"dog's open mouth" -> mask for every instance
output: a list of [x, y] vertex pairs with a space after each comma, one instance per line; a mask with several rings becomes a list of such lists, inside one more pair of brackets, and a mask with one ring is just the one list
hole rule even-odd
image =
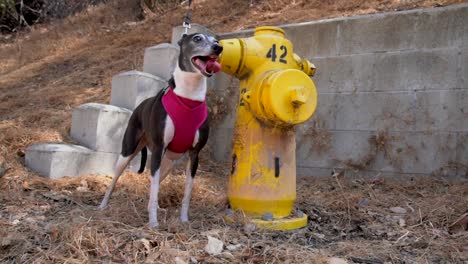
[[192, 62], [201, 72], [203, 74], [207, 76], [210, 76], [220, 71], [221, 70], [221, 66], [219, 62], [217, 60], [218, 56], [214, 54], [207, 56], [196, 56], [192, 58]]

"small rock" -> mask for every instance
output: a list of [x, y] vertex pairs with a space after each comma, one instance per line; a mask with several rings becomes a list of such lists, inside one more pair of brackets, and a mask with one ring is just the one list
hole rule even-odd
[[294, 213], [295, 215], [296, 216], [300, 218], [301, 218], [305, 215], [304, 214], [301, 210], [297, 209], [296, 209]]
[[242, 245], [240, 244], [237, 244], [233, 245], [228, 245], [226, 248], [230, 251], [234, 251], [242, 247]]
[[0, 163], [0, 177], [4, 176], [4, 175], [6, 171], [5, 165]]
[[395, 213], [400, 214], [406, 214], [407, 210], [401, 207], [391, 207], [390, 210]]
[[89, 188], [86, 180], [82, 180], [80, 183], [80, 186], [75, 189], [79, 192], [85, 192], [89, 191]]
[[16, 219], [10, 224], [15, 225], [16, 225], [20, 223], [21, 222], [17, 219]]
[[312, 236], [313, 235], [318, 238], [320, 239], [324, 239], [325, 237], [325, 235], [323, 234], [318, 233], [314, 232], [312, 232]]
[[207, 236], [208, 238], [208, 242], [204, 249], [208, 254], [213, 255], [217, 255], [221, 253], [223, 249], [223, 242], [213, 237], [209, 236]]
[[404, 219], [402, 218], [400, 218], [399, 221], [399, 226], [401, 227], [405, 227], [406, 225], [406, 223]]
[[266, 213], [262, 215], [262, 220], [267, 221], [273, 221], [274, 218], [272, 213]]
[[90, 190], [86, 187], [80, 186], [75, 189], [79, 192], [86, 192]]
[[179, 257], [176, 257], [175, 259], [175, 263], [178, 264], [186, 264], [188, 263]]
[[249, 233], [250, 233], [256, 230], [256, 225], [253, 223], [246, 223], [244, 226], [244, 232]]
[[368, 206], [369, 204], [369, 200], [367, 198], [363, 198], [359, 200], [357, 206], [361, 208], [364, 207]]
[[194, 264], [198, 263], [198, 260], [194, 257], [190, 257], [190, 263], [194, 263]]
[[0, 248], [5, 248], [9, 247], [12, 243], [12, 240], [7, 237], [5, 238], [0, 239]]
[[151, 250], [150, 242], [146, 239], [144, 238], [142, 238], [138, 240], [139, 244], [140, 242], [146, 250], [149, 251]]
[[348, 262], [344, 259], [333, 257], [328, 259], [328, 264], [348, 264]]

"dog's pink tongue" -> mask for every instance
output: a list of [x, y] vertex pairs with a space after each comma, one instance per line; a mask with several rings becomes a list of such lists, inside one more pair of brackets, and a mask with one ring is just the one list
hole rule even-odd
[[211, 59], [207, 61], [206, 65], [206, 69], [208, 72], [215, 73], [219, 72], [221, 70], [221, 66], [219, 62], [215, 59]]

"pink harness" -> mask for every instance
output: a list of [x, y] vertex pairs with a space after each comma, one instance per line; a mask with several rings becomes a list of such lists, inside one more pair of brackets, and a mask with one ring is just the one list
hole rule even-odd
[[196, 132], [206, 120], [208, 115], [208, 110], [205, 102], [196, 101], [181, 97], [175, 94], [172, 87], [169, 87], [167, 91], [162, 98], [162, 103], [166, 111], [172, 120], [175, 128], [174, 136], [168, 147], [169, 150], [175, 153], [183, 153], [192, 147]]

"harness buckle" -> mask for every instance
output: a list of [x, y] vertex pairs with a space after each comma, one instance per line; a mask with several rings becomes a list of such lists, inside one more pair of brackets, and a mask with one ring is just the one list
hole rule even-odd
[[192, 28], [191, 27], [191, 24], [188, 22], [184, 21], [182, 25], [184, 28], [184, 34], [188, 34], [188, 29]]

